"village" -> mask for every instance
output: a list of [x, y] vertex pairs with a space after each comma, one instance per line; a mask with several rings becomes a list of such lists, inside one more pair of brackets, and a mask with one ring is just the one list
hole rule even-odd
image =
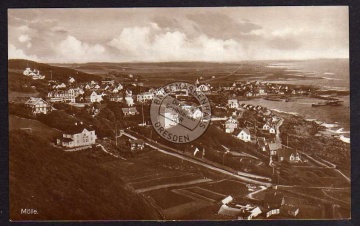
[[[48, 115], [58, 111], [66, 112], [71, 119], [66, 128], [62, 132], [62, 136], [53, 140], [53, 144], [67, 152], [92, 150], [98, 148], [115, 157], [121, 159], [131, 158], [147, 150], [156, 150], [169, 153], [183, 160], [190, 161], [207, 168], [214, 168], [218, 172], [225, 173], [245, 183], [241, 185], [246, 192], [236, 197], [215, 190], [211, 191], [203, 189], [198, 195], [204, 197], [208, 192], [213, 198], [209, 199], [218, 204], [218, 208], [215, 213], [220, 219], [267, 219], [296, 218], [304, 210], [304, 205], [294, 201], [300, 199], [298, 193], [296, 198], [286, 195], [288, 190], [277, 189], [281, 184], [289, 186], [285, 177], [279, 177], [280, 172], [286, 171], [298, 167], [303, 169], [324, 168], [332, 168], [333, 164], [327, 161], [317, 159], [297, 149], [289, 147], [288, 140], [282, 140], [280, 136], [284, 120], [271, 110], [259, 105], [255, 106], [241, 101], [250, 98], [263, 98], [269, 101], [278, 101], [291, 102], [293, 97], [307, 95], [315, 95], [316, 92], [309, 87], [303, 87], [255, 81], [235, 82], [226, 86], [222, 85], [210, 84], [207, 79], [197, 78], [193, 84], [210, 99], [212, 110], [211, 129], [240, 145], [239, 151], [228, 147], [227, 143], [219, 143], [211, 146], [205, 142], [195, 142], [181, 148], [163, 141], [157, 137], [149, 117], [149, 106], [157, 94], [157, 87], [148, 87], [145, 82], [139, 81], [133, 74], [128, 74], [128, 81], [121, 83], [112, 78], [82, 82], [78, 82], [73, 75], [68, 75], [67, 82], [60, 82], [52, 79], [52, 75], [41, 75], [41, 71], [27, 67], [23, 72], [23, 76], [30, 77], [34, 80], [42, 80], [47, 88], [47, 93], [17, 100], [10, 103], [11, 107], [31, 112], [33, 119], [45, 120], [43, 115]], [[198, 103], [187, 92], [174, 95], [180, 102], [179, 106], [186, 114], [186, 118], [195, 119], [203, 117], [203, 113], [197, 107]], [[164, 112], [164, 124], [166, 129], [176, 126], [179, 122], [180, 115], [175, 110]], [[112, 120], [109, 124], [95, 126], [87, 123], [98, 117], [103, 117]], [[250, 167], [244, 168], [236, 163], [231, 157], [243, 161], [256, 162], [259, 167]], [[329, 218], [328, 210], [318, 210]], [[176, 192], [184, 194], [190, 193], [184, 189]], [[310, 206], [318, 200], [312, 196]], [[144, 193], [148, 190], [137, 189]]]

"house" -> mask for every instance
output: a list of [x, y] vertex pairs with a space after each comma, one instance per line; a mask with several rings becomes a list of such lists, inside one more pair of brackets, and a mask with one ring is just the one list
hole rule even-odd
[[219, 215], [222, 215], [231, 217], [235, 219], [244, 220], [250, 220], [256, 217], [263, 212], [261, 210], [259, 207], [248, 204], [239, 204], [235, 202], [231, 201], [233, 202], [222, 204], [218, 212]]
[[299, 212], [299, 208], [295, 206], [287, 204], [285, 204], [281, 206], [280, 211], [283, 215], [294, 217], [296, 217], [297, 216]]
[[[237, 219], [240, 220], [251, 220], [261, 214], [262, 212], [260, 208], [256, 206], [252, 206], [248, 204], [245, 206], [241, 206], [241, 212], [239, 214]], [[235, 205], [238, 207], [239, 207], [239, 205]]]
[[75, 79], [73, 77], [69, 77], [68, 83], [69, 82], [71, 84], [75, 82]]
[[154, 98], [154, 94], [149, 92], [143, 92], [145, 93], [138, 94], [137, 97], [137, 101], [140, 102], [148, 101], [153, 99]]
[[288, 148], [284, 149], [279, 149], [277, 152], [277, 158], [278, 162], [287, 161], [291, 163], [295, 163], [301, 161], [299, 153], [295, 150], [293, 149]]
[[263, 126], [263, 130], [269, 130], [271, 127], [269, 123], [265, 123]]
[[179, 121], [179, 114], [175, 112], [171, 111], [165, 111], [164, 114], [164, 127], [165, 129], [168, 128], [178, 125]]
[[230, 99], [229, 98], [228, 103], [229, 108], [238, 108], [239, 106], [238, 100], [236, 99]]
[[60, 90], [55, 90], [48, 93], [48, 97], [50, 102], [60, 102], [71, 103], [75, 103], [76, 101], [76, 93], [75, 89], [69, 89], [65, 90], [59, 89]]
[[95, 144], [97, 137], [95, 130], [91, 128], [86, 126], [81, 122], [80, 123], [76, 123], [66, 131], [63, 133], [63, 137], [59, 139], [57, 139], [57, 144], [69, 148], [78, 147], [82, 146]]
[[233, 133], [234, 131], [238, 126], [238, 121], [235, 119], [231, 117], [225, 122], [225, 132], [228, 133]]
[[131, 107], [129, 108], [122, 108], [122, 112], [124, 116], [132, 116], [138, 114], [139, 114], [139, 113], [135, 107]]
[[274, 134], [276, 133], [276, 130], [274, 126], [273, 126], [269, 129], [269, 133]]
[[103, 80], [102, 79], [101, 84], [112, 85], [116, 82], [112, 79], [108, 78], [107, 78]]
[[270, 153], [271, 156], [275, 156], [277, 155], [277, 151], [281, 149], [282, 147], [281, 143], [277, 143], [278, 142], [274, 143], [269, 143], [268, 145]]
[[263, 202], [264, 207], [270, 210], [274, 210], [273, 211], [271, 214], [271, 215], [275, 214], [279, 214], [281, 206], [285, 203], [285, 199], [283, 194], [278, 191], [272, 191], [265, 194]]
[[101, 94], [98, 94], [94, 91], [90, 93], [85, 93], [85, 100], [92, 103], [97, 102], [101, 102], [103, 99]]
[[122, 102], [123, 100], [123, 94], [111, 94], [113, 95], [109, 95], [109, 100], [115, 102]]
[[259, 95], [264, 96], [262, 95], [267, 95], [267, 94], [264, 88], [260, 88], [259, 91]]
[[26, 106], [30, 108], [33, 114], [39, 114], [41, 113], [46, 114], [51, 111], [52, 108], [50, 104], [41, 98], [30, 97], [25, 103]]
[[243, 128], [237, 136], [237, 138], [238, 138], [246, 142], [252, 141], [251, 140], [251, 136], [250, 132], [248, 128], [244, 128], [244, 130]]
[[134, 105], [134, 101], [132, 97], [133, 96], [126, 96], [125, 98], [126, 104], [130, 107], [132, 107]]
[[200, 85], [196, 88], [196, 92], [197, 91], [207, 92], [210, 91], [210, 85], [206, 84], [202, 84]]
[[138, 140], [129, 140], [130, 150], [133, 151], [139, 150], [143, 150], [145, 146], [145, 144], [144, 140], [140, 139], [136, 139]]

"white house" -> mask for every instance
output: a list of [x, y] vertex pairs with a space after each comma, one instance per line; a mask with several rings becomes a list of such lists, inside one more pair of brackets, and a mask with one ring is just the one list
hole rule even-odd
[[75, 125], [67, 130], [63, 135], [62, 139], [57, 139], [57, 144], [61, 145], [65, 147], [70, 148], [82, 146], [95, 144], [97, 137], [96, 133], [95, 135], [95, 130], [89, 127], [84, 126], [82, 123], [75, 123]]
[[138, 94], [137, 97], [137, 101], [140, 102], [148, 101], [153, 99], [154, 95], [153, 93], [147, 92], [143, 92], [145, 93]]
[[165, 129], [168, 128], [175, 126], [179, 123], [179, 115], [177, 113], [170, 111], [172, 112], [165, 112], [163, 118], [164, 116], [164, 127]]
[[251, 140], [251, 136], [250, 131], [246, 128], [242, 129], [241, 132], [237, 135], [237, 139], [238, 138], [246, 142], [252, 141]]
[[276, 133], [276, 130], [274, 126], [273, 126], [269, 129], [269, 133], [274, 134]]
[[41, 98], [30, 97], [30, 99], [26, 101], [25, 105], [30, 108], [31, 108], [33, 114], [41, 114], [39, 113], [47, 114], [50, 110], [51, 112], [51, 107], [49, 103], [48, 103], [44, 100]]
[[92, 102], [92, 103], [97, 102], [101, 102], [103, 99], [101, 94], [97, 94], [94, 90], [90, 95], [86, 95], [85, 98], [86, 100]]
[[130, 107], [134, 105], [134, 101], [132, 97], [130, 96], [126, 96], [125, 98], [126, 104]]
[[198, 91], [206, 92], [210, 91], [210, 86], [206, 84], [202, 84], [200, 85], [195, 89]]
[[70, 84], [71, 82], [71, 84], [75, 82], [75, 79], [72, 77], [70, 77], [68, 81]]
[[236, 99], [230, 99], [229, 98], [228, 103], [229, 108], [238, 108], [239, 106], [238, 100]]
[[228, 133], [233, 133], [234, 131], [238, 126], [238, 121], [235, 119], [231, 117], [225, 122], [225, 132]]

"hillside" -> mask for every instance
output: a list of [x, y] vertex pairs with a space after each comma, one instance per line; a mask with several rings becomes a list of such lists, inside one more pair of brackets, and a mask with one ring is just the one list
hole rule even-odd
[[[96, 150], [82, 152], [68, 153], [59, 150], [40, 137], [29, 134], [23, 131], [14, 130], [9, 133], [10, 149], [10, 167], [9, 171], [10, 189], [10, 220], [102, 220], [113, 219], [126, 220], [159, 219], [157, 212], [145, 201], [143, 197], [136, 194], [133, 189], [126, 185], [115, 169], [102, 167], [103, 161], [119, 161], [112, 157]], [[37, 209], [38, 215], [28, 215], [20, 214], [21, 208]]]
[[61, 82], [66, 82], [70, 76], [75, 78], [76, 82], [87, 82], [93, 80], [97, 81], [101, 79], [101, 76], [87, 73], [68, 68], [49, 65], [50, 64], [38, 63], [33, 61], [18, 59], [11, 59], [8, 61], [9, 79], [10, 77], [10, 72], [21, 73], [25, 70], [26, 67], [30, 67], [32, 69], [36, 69], [40, 70], [40, 73], [46, 76], [45, 81], [51, 79], [51, 70], [52, 72], [52, 79], [57, 80]]

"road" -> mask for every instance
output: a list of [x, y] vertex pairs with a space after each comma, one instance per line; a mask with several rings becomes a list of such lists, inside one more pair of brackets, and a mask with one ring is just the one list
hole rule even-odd
[[[187, 161], [204, 167], [227, 175], [232, 176], [238, 179], [246, 182], [265, 186], [269, 187], [273, 184], [252, 179], [242, 176], [238, 175], [222, 169], [207, 164], [191, 158], [175, 153], [167, 151], [163, 149], [157, 147], [147, 142], [145, 142], [146, 145], [156, 150], [165, 154], [173, 156]], [[134, 136], [125, 132], [122, 134], [132, 139], [139, 139]]]

